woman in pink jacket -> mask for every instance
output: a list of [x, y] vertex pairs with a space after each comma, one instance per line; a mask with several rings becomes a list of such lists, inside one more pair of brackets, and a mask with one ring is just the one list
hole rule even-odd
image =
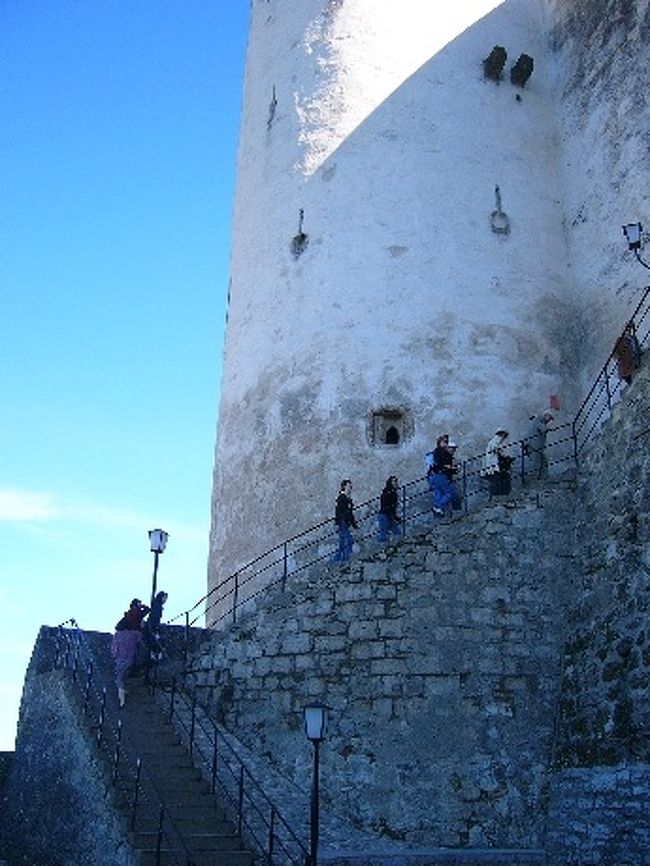
[[111, 646], [111, 651], [115, 661], [115, 673], [118, 695], [119, 706], [123, 707], [125, 703], [126, 685], [126, 679], [130, 671], [135, 665], [138, 653], [143, 644], [142, 635], [142, 621], [150, 609], [137, 598], [132, 600], [129, 610], [125, 612], [123, 618], [117, 623]]

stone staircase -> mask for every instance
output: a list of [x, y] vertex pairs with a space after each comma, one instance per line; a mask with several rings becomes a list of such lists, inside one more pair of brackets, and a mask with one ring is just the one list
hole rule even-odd
[[[132, 678], [127, 697], [127, 705], [121, 710], [124, 738], [140, 759], [148, 784], [157, 791], [165, 807], [165, 818], [179, 834], [190, 852], [192, 866], [253, 866], [255, 858], [249, 851], [245, 850], [233, 824], [227, 818], [214, 795], [195, 767], [188, 751], [144, 684]], [[133, 831], [133, 844], [139, 853], [141, 866], [156, 866], [159, 814], [153, 814], [151, 809], [137, 810]], [[129, 821], [133, 790], [132, 779], [119, 775], [116, 781], [117, 803]], [[163, 840], [160, 862], [163, 866], [186, 863], [186, 853], [180, 845], [175, 846]]]

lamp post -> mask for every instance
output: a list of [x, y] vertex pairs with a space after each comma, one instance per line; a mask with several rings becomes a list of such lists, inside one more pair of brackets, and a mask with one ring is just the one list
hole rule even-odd
[[317, 866], [319, 834], [319, 750], [320, 742], [324, 739], [327, 722], [327, 708], [322, 704], [304, 706], [304, 719], [306, 736], [313, 744], [313, 768], [311, 798], [310, 847], [310, 866]]
[[642, 235], [643, 229], [641, 223], [637, 222], [638, 223], [628, 223], [621, 228], [628, 243], [629, 250], [634, 252], [636, 258], [644, 267], [650, 270], [650, 265], [643, 260], [640, 255], [640, 251], [642, 244]]
[[164, 552], [168, 538], [168, 533], [161, 529], [149, 530], [150, 548], [154, 555], [154, 567], [152, 581], [152, 586], [151, 601], [152, 605], [156, 594], [157, 584], [157, 578], [159, 555]]

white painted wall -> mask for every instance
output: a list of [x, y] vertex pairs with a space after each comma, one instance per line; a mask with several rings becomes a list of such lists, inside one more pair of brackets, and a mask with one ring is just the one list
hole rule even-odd
[[[531, 412], [547, 407], [549, 394], [559, 394], [568, 419], [579, 397], [581, 281], [568, 266], [584, 266], [567, 244], [565, 196], [571, 133], [557, 105], [565, 57], [550, 47], [548, 32], [559, 12], [542, 0], [447, 3], [417, 0], [388, 3], [363, 0], [253, 0], [234, 216], [231, 294], [224, 363], [214, 488], [209, 585], [268, 547], [328, 516], [340, 477], [353, 477], [359, 500], [377, 494], [389, 473], [412, 479], [423, 471], [423, 454], [442, 430], [461, 442], [460, 457], [478, 453], [499, 424], [505, 424], [518, 439]], [[372, 411], [387, 405], [404, 408], [413, 420], [413, 438], [395, 448], [374, 448], [367, 440], [367, 420]], [[484, 81], [482, 62], [496, 43], [509, 51], [504, 82]], [[523, 92], [509, 83], [509, 68], [522, 51], [534, 57], [535, 71]], [[490, 230], [497, 184], [512, 228], [507, 238]], [[290, 251], [301, 208], [309, 245], [297, 260]], [[274, 88], [277, 102], [271, 119]]]

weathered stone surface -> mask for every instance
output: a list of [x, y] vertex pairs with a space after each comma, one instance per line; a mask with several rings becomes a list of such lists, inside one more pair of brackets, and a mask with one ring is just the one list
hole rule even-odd
[[[323, 748], [323, 801], [358, 828], [415, 844], [533, 846], [543, 841], [543, 823], [539, 804], [553, 732], [555, 696], [565, 630], [557, 613], [571, 596], [573, 561], [562, 554], [571, 546], [573, 494], [570, 484], [556, 484], [541, 506], [535, 491], [519, 497], [513, 509], [494, 504], [440, 529], [429, 539], [391, 548], [384, 559], [356, 562], [349, 571], [316, 565], [319, 593], [334, 600], [315, 617], [305, 594], [315, 576], [294, 575], [286, 588], [301, 600], [302, 621], [287, 616], [245, 616], [237, 627], [213, 639], [229, 643], [227, 670], [215, 660], [215, 673], [232, 684], [233, 697], [223, 709], [224, 722], [253, 748], [252, 730], [279, 770], [297, 779], [310, 771], [304, 756], [298, 760], [295, 731], [304, 702], [317, 697], [341, 709], [332, 714], [327, 742]], [[258, 663], [275, 672], [278, 660], [285, 667], [277, 689], [290, 697], [283, 710], [278, 694], [256, 691], [231, 650], [240, 646], [239, 630], [265, 651]], [[202, 664], [195, 669], [195, 680], [210, 689]], [[324, 677], [304, 677], [315, 664]], [[292, 646], [296, 663], [288, 663]]]
[[[293, 575], [286, 591], [301, 599], [302, 620], [284, 628], [284, 616], [247, 616], [238, 627], [262, 648], [271, 665], [288, 633], [312, 635], [313, 642], [277, 684], [287, 699], [253, 689], [247, 677], [236, 675], [236, 655], [225, 670], [215, 658], [216, 677], [231, 684], [234, 698], [224, 706], [224, 722], [253, 748], [259, 738], [277, 770], [297, 780], [310, 772], [296, 736], [305, 699], [320, 698], [334, 708], [323, 753], [323, 804], [358, 829], [415, 845], [487, 846], [530, 849], [546, 845], [552, 866], [583, 863], [643, 863], [644, 831], [636, 827], [631, 850], [623, 852], [617, 817], [629, 809], [628, 789], [647, 797], [650, 649], [647, 578], [649, 458], [646, 439], [638, 438], [647, 425], [648, 370], [644, 367], [584, 459], [577, 483], [558, 480], [469, 514], [346, 569], [316, 566], [310, 576]], [[315, 580], [328, 605], [314, 618], [304, 589]], [[635, 765], [629, 787], [622, 786], [619, 769]], [[236, 629], [213, 638], [237, 647]], [[195, 681], [210, 688], [203, 666], [196, 667]], [[313, 667], [323, 675], [306, 679], [296, 674]], [[628, 828], [640, 818], [635, 810], [619, 826]], [[610, 849], [629, 859], [606, 860]], [[596, 826], [589, 814], [603, 807]]]
[[137, 856], [129, 844], [126, 823], [113, 804], [110, 781], [100, 760], [68, 678], [63, 671], [53, 670], [46, 641], [38, 641], [25, 680], [14, 759], [5, 785], [2, 807], [2, 835], [11, 855], [14, 841], [17, 849], [25, 852], [24, 864], [46, 864], [50, 866], [137, 866]]

